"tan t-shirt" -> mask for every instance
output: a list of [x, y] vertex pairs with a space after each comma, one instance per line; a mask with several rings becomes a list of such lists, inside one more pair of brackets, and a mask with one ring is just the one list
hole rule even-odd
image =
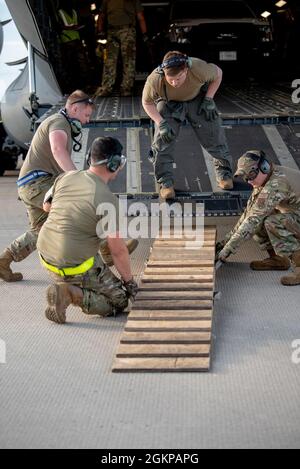
[[[37, 245], [38, 250], [47, 262], [59, 268], [78, 266], [88, 259], [96, 255], [99, 249], [104, 230], [108, 231], [108, 223], [112, 222], [110, 233], [115, 233], [118, 229], [119, 212], [118, 207], [118, 200], [105, 183], [96, 176], [88, 171], [73, 171], [59, 176], [55, 182], [53, 190], [53, 199], [50, 213], [39, 234]], [[101, 204], [109, 204], [110, 212], [100, 213]], [[116, 215], [114, 218], [114, 210]]]
[[103, 0], [101, 11], [105, 16], [107, 20], [109, 26], [135, 26], [136, 22], [136, 17], [137, 13], [142, 12], [143, 8], [141, 5], [140, 0]]
[[152, 104], [159, 100], [159, 99], [179, 101], [180, 102], [189, 101], [195, 98], [199, 93], [203, 85], [208, 82], [209, 83], [218, 78], [217, 66], [213, 64], [210, 64], [198, 58], [192, 58], [192, 67], [188, 69], [187, 78], [183, 85], [179, 88], [175, 88], [168, 84], [164, 77], [159, 75], [156, 68], [148, 77], [143, 92], [143, 102]]
[[50, 132], [57, 130], [61, 130], [65, 131], [68, 137], [68, 144], [67, 149], [70, 155], [72, 151], [72, 142], [70, 125], [64, 116], [59, 114], [54, 114], [43, 121], [35, 133], [25, 160], [20, 172], [19, 178], [22, 178], [32, 171], [41, 170], [46, 172], [54, 176], [60, 175], [63, 171], [54, 158], [51, 149], [49, 137]]

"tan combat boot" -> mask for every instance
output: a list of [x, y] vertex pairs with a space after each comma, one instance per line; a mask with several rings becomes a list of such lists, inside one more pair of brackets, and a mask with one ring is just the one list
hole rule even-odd
[[270, 257], [261, 261], [254, 261], [250, 263], [250, 268], [255, 271], [282, 271], [289, 270], [290, 266], [291, 266], [290, 261], [287, 257], [283, 256], [276, 255], [275, 251], [273, 250], [268, 250], [268, 253]]
[[[104, 262], [110, 267], [114, 265], [112, 257], [107, 242], [106, 242], [101, 245], [100, 250], [101, 256]], [[139, 243], [137, 239], [132, 239], [128, 241], [127, 240], [126, 244], [129, 254], [131, 254], [137, 247]]]
[[9, 249], [7, 249], [1, 254], [0, 259], [0, 278], [7, 282], [17, 282], [23, 280], [23, 275], [20, 273], [13, 273], [10, 267], [10, 265], [13, 261], [14, 260], [12, 255]]
[[226, 178], [228, 179], [219, 179], [217, 182], [219, 187], [223, 190], [232, 190], [233, 188], [233, 180], [230, 178]]
[[161, 198], [166, 200], [169, 199], [174, 199], [175, 197], [175, 192], [174, 187], [166, 187], [162, 186], [160, 190], [160, 196]]
[[78, 287], [65, 283], [60, 283], [58, 284], [52, 285], [47, 288], [47, 298], [48, 306], [46, 309], [45, 314], [48, 319], [59, 324], [64, 324], [66, 321], [66, 310], [68, 306], [72, 304], [76, 306], [83, 306], [83, 291]]
[[300, 285], [300, 251], [296, 251], [292, 256], [292, 263], [294, 267], [294, 273], [288, 276], [282, 277], [281, 281], [282, 285], [287, 286], [293, 286]]

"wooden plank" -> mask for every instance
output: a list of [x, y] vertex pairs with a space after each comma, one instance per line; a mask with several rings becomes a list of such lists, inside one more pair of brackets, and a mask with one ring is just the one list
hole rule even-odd
[[129, 313], [128, 318], [130, 320], [183, 320], [194, 320], [194, 319], [207, 321], [212, 320], [212, 310], [206, 310], [147, 310], [149, 311], [141, 310], [133, 310]]
[[186, 260], [175, 259], [161, 260], [154, 260], [150, 259], [147, 264], [147, 267], [172, 267], [176, 268], [187, 267], [214, 267], [214, 261], [212, 260], [198, 260], [194, 259]]
[[[185, 227], [180, 227], [179, 229], [176, 227], [171, 227], [170, 231], [164, 230], [160, 229], [158, 234], [157, 234], [156, 238], [161, 238], [159, 237], [165, 238], [167, 234], [171, 234], [170, 235], [175, 237], [188, 236], [194, 236], [197, 234], [199, 235], [198, 230], [199, 232], [199, 227], [196, 234], [196, 226], [193, 226], [193, 228]], [[205, 229], [201, 231], [200, 235], [204, 235], [216, 236], [216, 229], [212, 229], [208, 228], [205, 227]]]
[[135, 302], [132, 307], [132, 310], [192, 310], [202, 310], [211, 309], [213, 304], [213, 300], [164, 300], [163, 302], [159, 300], [157, 301], [140, 301]]
[[125, 358], [116, 358], [111, 371], [118, 372], [141, 372], [145, 371], [150, 372], [178, 372], [182, 371], [189, 372], [202, 372], [209, 371], [210, 363], [209, 358], [204, 358], [199, 357], [195, 358], [137, 358], [133, 359]]
[[216, 229], [212, 227], [204, 230], [202, 239], [179, 235], [175, 230], [173, 239], [160, 238], [156, 239], [146, 268], [140, 283], [140, 289], [128, 318], [113, 367], [114, 372], [139, 372], [208, 371], [210, 366], [211, 335], [212, 319], [213, 297], [215, 274], [214, 270]]
[[171, 321], [150, 321], [152, 320], [144, 321], [136, 321], [128, 319], [127, 323], [125, 326], [125, 331], [130, 332], [130, 331], [135, 332], [141, 331], [148, 332], [181, 332], [192, 331], [196, 332], [198, 331], [207, 332], [211, 332], [211, 321], [196, 320], [190, 321], [183, 320]]
[[209, 246], [205, 246], [200, 248], [196, 246], [192, 247], [192, 246], [179, 247], [181, 246], [175, 247], [157, 246], [155, 243], [154, 245], [151, 252], [156, 253], [161, 253], [165, 251], [169, 253], [179, 253], [190, 254], [194, 255], [199, 253], [207, 253], [205, 252], [211, 253], [212, 249], [213, 248]]
[[210, 350], [210, 346], [205, 344], [120, 344], [116, 356], [119, 357], [129, 358], [136, 357], [209, 357]]
[[210, 248], [215, 246], [215, 242], [213, 240], [211, 241], [206, 240], [200, 241], [183, 241], [175, 240], [177, 241], [169, 240], [157, 240], [159, 241], [155, 241], [154, 247], [164, 248], [168, 248], [166, 249], [172, 248], [176, 249], [181, 247], [189, 249], [190, 248], [194, 249], [195, 248], [200, 249], [204, 247], [210, 247]]
[[182, 282], [186, 283], [193, 282], [199, 282], [203, 283], [212, 282], [213, 280], [213, 276], [211, 275], [207, 275], [201, 274], [203, 275], [167, 275], [163, 276], [157, 275], [147, 275], [142, 277], [142, 281], [145, 283], [151, 283], [164, 282], [168, 283], [177, 282], [177, 283], [182, 281]]
[[130, 332], [124, 331], [121, 338], [121, 343], [141, 343], [145, 344], [150, 343], [178, 344], [191, 343], [197, 344], [198, 343], [207, 344], [211, 344], [211, 332], [195, 332], [191, 331], [187, 332], [178, 332], [174, 333], [166, 332], [146, 332], [142, 331], [134, 332]]
[[[215, 253], [209, 252], [201, 252], [200, 249], [198, 253], [196, 251], [192, 254], [188, 252], [183, 251], [174, 255], [174, 259], [175, 258], [180, 261], [196, 260], [199, 261], [203, 260], [206, 261], [214, 261], [215, 259]], [[159, 252], [155, 251], [151, 253], [151, 260], [154, 261], [159, 261], [170, 260], [170, 253], [166, 252], [167, 251]]]
[[[144, 275], [178, 275], [179, 270], [178, 267], [159, 267], [157, 268], [147, 267], [144, 272]], [[191, 274], [199, 275], [201, 274], [213, 276], [214, 270], [212, 267], [202, 267], [204, 268], [196, 267], [191, 267], [189, 268], [180, 268], [180, 275], [193, 275]]]
[[163, 291], [156, 292], [152, 291], [148, 291], [144, 292], [140, 291], [139, 292], [135, 300], [136, 301], [147, 301], [158, 300], [162, 301], [167, 300], [176, 300], [208, 300], [212, 299], [213, 295], [213, 291], [197, 291], [193, 292], [187, 291], [184, 292], [180, 291], [167, 292]]
[[207, 283], [184, 283], [180, 282], [168, 283], [163, 282], [159, 283], [147, 283], [141, 282], [139, 286], [139, 292], [148, 291], [154, 291], [152, 292], [161, 291], [169, 291], [173, 292], [180, 291], [198, 291], [213, 290], [213, 282]]

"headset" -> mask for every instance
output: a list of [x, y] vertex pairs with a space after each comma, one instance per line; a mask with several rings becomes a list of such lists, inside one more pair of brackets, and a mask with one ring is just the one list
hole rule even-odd
[[86, 161], [88, 166], [90, 166], [94, 167], [106, 164], [106, 168], [111, 172], [113, 173], [117, 171], [120, 167], [122, 169], [125, 165], [127, 161], [127, 157], [125, 155], [121, 154], [117, 154], [105, 155], [105, 159], [99, 161], [94, 163], [91, 162], [91, 155], [92, 151], [91, 148], [90, 148], [86, 157]]
[[266, 154], [263, 150], [256, 152], [248, 151], [247, 154], [248, 155], [256, 161], [258, 162], [258, 168], [257, 166], [258, 171], [260, 171], [264, 174], [269, 174], [271, 171], [271, 165], [267, 159], [266, 158]]
[[176, 55], [165, 61], [156, 69], [156, 71], [160, 76], [164, 76], [164, 69], [167, 68], [174, 68], [179, 67], [183, 65], [187, 65], [188, 69], [192, 67], [192, 58], [186, 55]]
[[[76, 152], [80, 152], [82, 148], [81, 140], [82, 138], [82, 125], [80, 121], [80, 120], [74, 118], [70, 118], [65, 108], [61, 108], [58, 113], [64, 116], [68, 122], [70, 126], [71, 130], [71, 136], [74, 143], [73, 146], [73, 150]], [[75, 138], [78, 137], [78, 139]]]

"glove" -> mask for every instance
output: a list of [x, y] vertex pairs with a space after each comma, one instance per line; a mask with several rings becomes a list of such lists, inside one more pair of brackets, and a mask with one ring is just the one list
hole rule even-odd
[[205, 97], [202, 101], [198, 109], [198, 115], [201, 115], [203, 112], [205, 115], [205, 119], [208, 121], [212, 121], [217, 119], [219, 115], [217, 109], [216, 105], [213, 99], [208, 97]]
[[138, 286], [136, 282], [133, 279], [127, 282], [125, 282], [124, 280], [123, 285], [126, 291], [128, 298], [130, 298], [133, 300], [134, 300], [138, 292]]
[[175, 136], [175, 134], [173, 130], [169, 124], [164, 118], [160, 123], [159, 126], [160, 135], [161, 139], [164, 144], [168, 144], [170, 143], [174, 140]]
[[216, 252], [216, 257], [218, 258], [220, 252], [222, 251], [226, 244], [225, 240], [224, 240], [220, 242], [217, 242], [216, 245], [216, 249], [215, 254]]
[[232, 252], [229, 248], [225, 246], [219, 253], [218, 256], [218, 260], [223, 261], [221, 262], [225, 262], [228, 257], [232, 254]]

